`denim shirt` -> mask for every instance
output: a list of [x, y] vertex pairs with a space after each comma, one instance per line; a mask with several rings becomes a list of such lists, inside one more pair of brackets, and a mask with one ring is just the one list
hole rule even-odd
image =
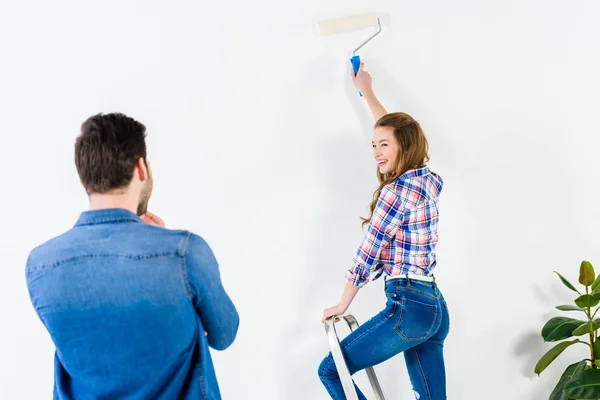
[[55, 362], [54, 399], [221, 399], [220, 393], [209, 349], [224, 350], [234, 342], [239, 324], [239, 317], [235, 307], [222, 286], [218, 264], [210, 247], [203, 238], [187, 231], [165, 229], [144, 224], [136, 214], [123, 209], [84, 211], [72, 229], [32, 250], [27, 260], [26, 279], [32, 304], [55, 344]]

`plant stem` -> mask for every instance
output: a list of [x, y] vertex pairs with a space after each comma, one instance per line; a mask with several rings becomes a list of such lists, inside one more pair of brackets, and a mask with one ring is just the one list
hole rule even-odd
[[[588, 317], [590, 326], [590, 331], [589, 335], [590, 339], [591, 365], [593, 369], [596, 369], [597, 367], [595, 363], [596, 359], [593, 345], [594, 343], [595, 337], [595, 333], [593, 327], [593, 318], [591, 314], [591, 307], [588, 299], [588, 304], [586, 313]], [[586, 294], [590, 295], [589, 294], [589, 289], [586, 285]]]

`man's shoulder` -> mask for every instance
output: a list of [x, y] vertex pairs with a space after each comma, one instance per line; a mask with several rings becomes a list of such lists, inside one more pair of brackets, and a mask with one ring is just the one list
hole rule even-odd
[[140, 224], [126, 228], [113, 229], [108, 228], [102, 231], [91, 231], [83, 227], [75, 227], [36, 246], [29, 252], [26, 263], [26, 270], [30, 271], [42, 268], [54, 267], [60, 264], [84, 258], [91, 258], [105, 256], [117, 256], [146, 257], [155, 254], [177, 254], [182, 255], [191, 238], [202, 243], [203, 239], [187, 230], [181, 229], [166, 229]]
[[53, 259], [53, 255], [63, 247], [64, 247], [65, 239], [68, 237], [71, 230], [69, 230], [59, 235], [51, 238], [35, 246], [28, 254], [26, 265], [27, 270], [52, 263], [49, 260]]
[[183, 231], [186, 237], [185, 242], [184, 252], [202, 252], [211, 251], [211, 248], [204, 236], [194, 232], [185, 230], [187, 231]]

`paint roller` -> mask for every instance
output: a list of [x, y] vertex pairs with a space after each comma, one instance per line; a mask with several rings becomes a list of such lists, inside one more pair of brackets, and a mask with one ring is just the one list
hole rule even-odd
[[376, 14], [370, 13], [365, 13], [334, 19], [322, 21], [317, 23], [318, 31], [320, 36], [335, 34], [373, 27], [378, 27], [377, 31], [355, 49], [352, 54], [351, 62], [355, 75], [357, 74], [361, 63], [360, 56], [356, 55], [356, 52], [364, 46], [380, 33], [382, 29], [381, 23]]

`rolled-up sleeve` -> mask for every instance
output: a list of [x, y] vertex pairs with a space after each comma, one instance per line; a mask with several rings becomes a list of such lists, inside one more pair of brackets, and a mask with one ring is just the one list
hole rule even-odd
[[388, 186], [384, 186], [381, 191], [363, 241], [356, 252], [353, 260], [352, 267], [347, 271], [346, 278], [351, 284], [358, 287], [362, 287], [368, 283], [370, 276], [373, 271], [373, 267], [378, 261], [383, 244], [391, 242], [402, 219], [403, 211], [403, 205], [400, 198], [394, 189]]

